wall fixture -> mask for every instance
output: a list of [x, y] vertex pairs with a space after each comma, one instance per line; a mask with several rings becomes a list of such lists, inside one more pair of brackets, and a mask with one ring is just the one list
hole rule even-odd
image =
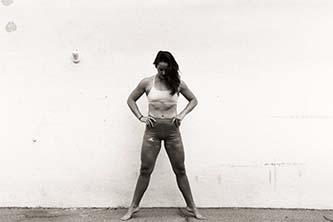
[[80, 61], [79, 53], [78, 49], [74, 49], [72, 52], [72, 61], [75, 63], [79, 63]]

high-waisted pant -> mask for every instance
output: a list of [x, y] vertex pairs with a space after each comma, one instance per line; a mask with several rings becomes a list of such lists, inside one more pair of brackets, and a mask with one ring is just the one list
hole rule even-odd
[[154, 117], [156, 120], [153, 127], [146, 125], [146, 126], [143, 138], [141, 157], [141, 172], [148, 171], [147, 173], [151, 173], [154, 167], [156, 158], [160, 150], [161, 146], [161, 141], [164, 140], [164, 145], [174, 171], [177, 174], [185, 174], [184, 157], [184, 152], [182, 140], [180, 131], [178, 126], [172, 123], [172, 118], [158, 118]]

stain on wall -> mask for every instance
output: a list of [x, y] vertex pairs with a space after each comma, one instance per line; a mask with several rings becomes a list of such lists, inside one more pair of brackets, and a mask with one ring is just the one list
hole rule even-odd
[[300, 166], [305, 165], [304, 163], [292, 162], [274, 162], [270, 163], [265, 163], [263, 166], [271, 168], [269, 169], [268, 178], [269, 184], [272, 184], [272, 178], [274, 183], [274, 188], [276, 188], [278, 176], [277, 175], [277, 168], [282, 167], [297, 167], [297, 173], [299, 178], [302, 177], [302, 174]]
[[6, 28], [5, 28], [7, 32], [13, 32], [17, 30], [17, 27], [15, 23], [11, 21], [7, 23]]
[[12, 4], [13, 2], [13, 0], [1, 0], [1, 2], [4, 6], [8, 6]]
[[[5, 28], [7, 32], [13, 32], [17, 30], [17, 27], [15, 23], [11, 21], [9, 22], [8, 22]], [[4, 6], [8, 6], [12, 4], [13, 4], [13, 0], [1, 0], [1, 2]]]

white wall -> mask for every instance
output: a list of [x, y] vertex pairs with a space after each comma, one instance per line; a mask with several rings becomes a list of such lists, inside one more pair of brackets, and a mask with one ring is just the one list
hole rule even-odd
[[[103, 206], [129, 206], [140, 167], [140, 150], [144, 126], [134, 118], [126, 103], [128, 95], [141, 78], [156, 73], [152, 63], [158, 50], [170, 50], [181, 65], [182, 77], [199, 99], [199, 105], [185, 118], [181, 129], [186, 152], [186, 166], [194, 197], [199, 207], [270, 207], [333, 208], [332, 150], [333, 144], [330, 135], [333, 129], [332, 76], [333, 26], [333, 1], [292, 0], [288, 1], [266, 0], [150, 1], [139, 2], [132, 0], [119, 1], [101, 0], [15, 1], [10, 6], [0, 5], [0, 60], [0, 125], [1, 145], [0, 149], [1, 189], [0, 206], [50, 206], [54, 207]], [[179, 191], [164, 149], [162, 149], [148, 189], [142, 201], [142, 206], [185, 206]], [[81, 54], [81, 61], [78, 65], [71, 62], [71, 51], [77, 47]], [[10, 20], [17, 25], [17, 31], [7, 32], [5, 26]], [[143, 96], [139, 101], [141, 111], [147, 114], [147, 101]], [[186, 100], [181, 98], [179, 111], [186, 105]]]

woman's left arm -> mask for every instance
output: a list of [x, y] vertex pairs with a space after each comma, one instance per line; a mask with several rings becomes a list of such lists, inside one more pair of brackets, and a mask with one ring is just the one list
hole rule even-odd
[[179, 119], [180, 121], [184, 119], [185, 115], [186, 115], [193, 110], [196, 105], [198, 104], [198, 100], [197, 99], [193, 93], [186, 84], [183, 80], [181, 80], [180, 91], [180, 92], [189, 102], [186, 106], [175, 118], [175, 119]]

